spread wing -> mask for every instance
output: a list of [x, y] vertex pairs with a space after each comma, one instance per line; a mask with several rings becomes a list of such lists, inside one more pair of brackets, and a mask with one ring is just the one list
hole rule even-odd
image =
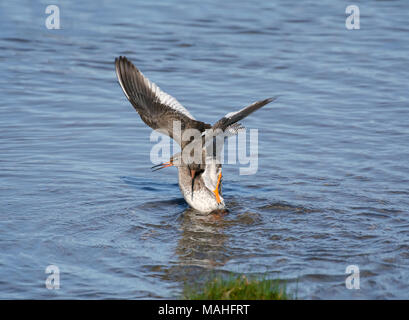
[[205, 130], [203, 134], [202, 143], [205, 149], [207, 155], [212, 155], [219, 160], [225, 139], [231, 136], [235, 135], [245, 128], [238, 122], [265, 105], [275, 100], [277, 98], [269, 98], [264, 100], [258, 101], [236, 112], [229, 113], [222, 118], [214, 124], [210, 130]]
[[[143, 121], [154, 130], [158, 130], [166, 134], [175, 140], [182, 148], [191, 141], [182, 141], [183, 131], [186, 129], [196, 129], [202, 132], [212, 126], [200, 121], [195, 120], [188, 110], [181, 105], [175, 98], [164, 92], [156, 85], [147, 78], [125, 57], [120, 57], [115, 59], [116, 72], [120, 85], [123, 90], [125, 95], [138, 113]], [[179, 121], [181, 130], [174, 130], [174, 121]]]
[[212, 128], [213, 130], [220, 129], [223, 131], [227, 130], [226, 129], [230, 130], [232, 125], [243, 119], [249, 115], [262, 107], [267, 104], [275, 100], [277, 98], [269, 98], [259, 101], [255, 102], [248, 106], [241, 109], [241, 110], [234, 112], [229, 113], [222, 118], [214, 124]]

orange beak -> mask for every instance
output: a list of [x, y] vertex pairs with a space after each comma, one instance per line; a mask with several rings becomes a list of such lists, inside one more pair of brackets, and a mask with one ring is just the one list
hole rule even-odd
[[168, 167], [173, 166], [173, 164], [170, 160], [169, 162], [161, 163], [163, 164], [156, 165], [151, 168], [153, 170], [151, 171], [155, 171]]
[[215, 190], [213, 192], [215, 195], [217, 203], [219, 204], [221, 201], [219, 193], [219, 187], [222, 175], [222, 173], [220, 172]]

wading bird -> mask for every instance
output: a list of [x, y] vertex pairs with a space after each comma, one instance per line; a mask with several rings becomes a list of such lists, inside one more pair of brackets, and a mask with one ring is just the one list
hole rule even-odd
[[[156, 170], [175, 165], [178, 169], [178, 176], [179, 186], [185, 200], [191, 207], [202, 213], [208, 213], [225, 209], [225, 204], [222, 194], [222, 166], [218, 158], [220, 149], [216, 147], [221, 145], [226, 137], [237, 134], [243, 128], [238, 122], [253, 112], [274, 100], [274, 98], [270, 98], [256, 102], [236, 112], [229, 113], [219, 120], [213, 126], [197, 120], [173, 97], [164, 92], [146, 77], [125, 57], [115, 58], [116, 73], [121, 87], [125, 95], [145, 123], [153, 129], [166, 134], [177, 142], [181, 148], [181, 152], [171, 157], [170, 161], [153, 167]], [[195, 130], [199, 132], [199, 139], [184, 138], [187, 130]], [[180, 130], [175, 130], [175, 121], [179, 124]], [[194, 150], [200, 150], [199, 154], [191, 155]], [[185, 153], [184, 150], [193, 150]]]

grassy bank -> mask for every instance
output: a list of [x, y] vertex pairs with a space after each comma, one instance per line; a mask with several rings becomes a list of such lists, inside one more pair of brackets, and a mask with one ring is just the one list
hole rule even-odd
[[250, 278], [243, 275], [227, 278], [217, 277], [206, 282], [202, 285], [194, 287], [185, 287], [184, 294], [184, 299], [193, 300], [273, 300], [287, 300], [292, 298], [286, 293], [286, 288], [277, 280]]

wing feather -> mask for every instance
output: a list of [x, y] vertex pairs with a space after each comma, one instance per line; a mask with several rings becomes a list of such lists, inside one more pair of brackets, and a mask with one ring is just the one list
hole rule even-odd
[[[143, 121], [154, 130], [159, 130], [176, 140], [183, 148], [190, 141], [182, 141], [183, 130], [193, 128], [202, 132], [212, 126], [200, 121], [195, 120], [188, 110], [179, 103], [175, 98], [161, 90], [158, 86], [147, 78], [125, 57], [120, 57], [115, 59], [116, 72], [119, 83], [125, 95], [138, 113]], [[174, 121], [179, 121], [181, 125], [181, 134], [174, 130]]]
[[213, 125], [212, 129], [214, 130], [219, 129], [223, 130], [223, 131], [230, 127], [230, 126], [243, 119], [252, 113], [269, 103], [275, 100], [277, 98], [269, 98], [259, 101], [255, 102], [248, 106], [243, 108], [240, 110], [235, 112], [231, 112], [227, 114]]

